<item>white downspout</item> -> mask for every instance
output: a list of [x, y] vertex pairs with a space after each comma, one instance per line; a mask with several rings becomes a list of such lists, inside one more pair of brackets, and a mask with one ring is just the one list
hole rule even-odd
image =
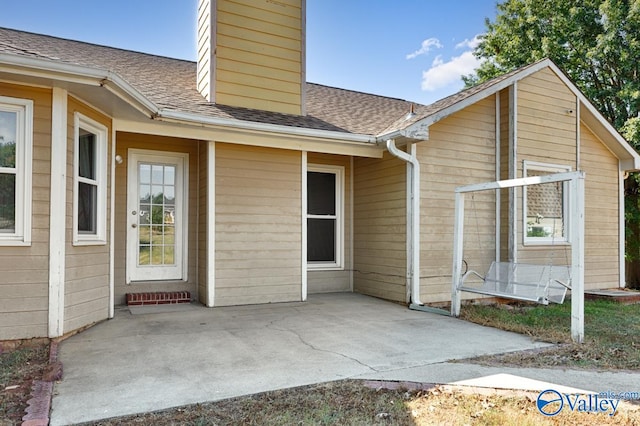
[[412, 146], [411, 155], [397, 148], [393, 139], [386, 140], [386, 148], [391, 154], [410, 165], [410, 182], [409, 189], [411, 202], [408, 205], [410, 219], [407, 225], [409, 229], [407, 233], [409, 241], [408, 240], [409, 254], [407, 272], [407, 278], [410, 283], [410, 296], [412, 305], [422, 305], [420, 298], [420, 165], [416, 156], [415, 147]]

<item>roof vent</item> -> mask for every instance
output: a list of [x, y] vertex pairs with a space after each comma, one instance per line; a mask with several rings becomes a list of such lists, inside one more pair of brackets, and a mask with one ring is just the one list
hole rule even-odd
[[410, 110], [408, 114], [406, 115], [405, 120], [406, 121], [407, 121], [415, 117], [416, 115], [414, 108], [415, 107], [414, 103], [410, 103]]

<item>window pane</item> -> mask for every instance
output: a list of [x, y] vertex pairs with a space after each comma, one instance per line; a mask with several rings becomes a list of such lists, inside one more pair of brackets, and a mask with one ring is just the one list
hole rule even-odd
[[80, 233], [91, 234], [95, 234], [97, 230], [97, 186], [85, 183], [79, 182], [78, 187], [78, 230]]
[[79, 159], [78, 172], [80, 177], [96, 180], [96, 135], [88, 132], [80, 128], [79, 145], [78, 143], [79, 155]]
[[0, 167], [15, 168], [16, 162], [16, 131], [17, 113], [14, 112], [0, 111]]
[[[563, 238], [565, 234], [563, 213], [564, 209], [564, 186], [563, 182], [555, 182], [546, 184], [527, 186], [527, 237]], [[541, 176], [552, 174], [552, 172], [533, 170], [527, 170], [527, 176]]]
[[11, 174], [0, 174], [0, 233], [15, 233], [15, 210], [16, 206], [15, 202], [16, 190], [15, 191], [16, 183], [16, 176]]
[[336, 262], [336, 252], [335, 219], [307, 219], [307, 233], [308, 237], [307, 246], [307, 260], [321, 262]]
[[336, 205], [335, 201], [336, 195], [336, 175], [333, 173], [309, 172], [307, 176], [307, 182], [308, 214], [317, 215], [336, 215]]

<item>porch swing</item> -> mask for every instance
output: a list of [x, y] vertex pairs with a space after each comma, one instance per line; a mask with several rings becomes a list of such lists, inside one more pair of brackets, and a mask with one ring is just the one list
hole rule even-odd
[[[572, 290], [571, 334], [574, 341], [582, 342], [584, 335], [583, 311], [584, 307], [584, 243], [583, 239], [584, 229], [584, 173], [579, 171], [553, 174], [471, 185], [455, 188], [455, 211], [453, 257], [451, 316], [459, 316], [461, 304], [461, 291], [497, 297], [546, 304], [550, 302], [563, 303], [568, 289]], [[553, 264], [553, 254], [547, 264], [532, 264], [515, 262], [493, 261], [484, 275], [472, 269], [462, 270], [465, 263], [463, 253], [464, 211], [465, 194], [483, 191], [543, 184], [555, 182], [569, 182], [569, 203], [570, 207], [569, 220], [571, 232], [568, 242], [571, 247], [571, 266]], [[481, 281], [479, 286], [468, 285], [472, 277]]]
[[[553, 224], [550, 244], [552, 248], [546, 264], [531, 264], [508, 261], [492, 261], [488, 270], [484, 276], [475, 270], [467, 268], [460, 280], [458, 287], [460, 291], [547, 305], [551, 302], [559, 304], [563, 303], [567, 292], [571, 287], [571, 273], [568, 265], [567, 247], [564, 243], [565, 265], [554, 265], [556, 242], [556, 219]], [[480, 235], [474, 194], [472, 194], [472, 208], [475, 220], [476, 235], [479, 249], [483, 251]], [[482, 281], [480, 286], [467, 285], [467, 279], [476, 277]], [[565, 230], [564, 221], [562, 219], [561, 234], [564, 235]], [[560, 181], [555, 185], [562, 185]], [[462, 261], [466, 265], [466, 261]]]

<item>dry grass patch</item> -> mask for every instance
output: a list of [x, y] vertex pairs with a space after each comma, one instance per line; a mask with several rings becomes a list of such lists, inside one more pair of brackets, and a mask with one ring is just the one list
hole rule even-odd
[[507, 392], [497, 393], [491, 390], [489, 394], [479, 393], [477, 389], [470, 389], [459, 387], [439, 386], [426, 390], [371, 388], [358, 381], [348, 380], [270, 392], [211, 403], [192, 405], [168, 410], [89, 423], [86, 425], [114, 426], [143, 424], [166, 425], [389, 425], [469, 425], [473, 424], [492, 425], [640, 425], [640, 412], [630, 405], [619, 406], [616, 415], [575, 413], [567, 410], [552, 418], [545, 417], [537, 411], [536, 404], [537, 393]]

